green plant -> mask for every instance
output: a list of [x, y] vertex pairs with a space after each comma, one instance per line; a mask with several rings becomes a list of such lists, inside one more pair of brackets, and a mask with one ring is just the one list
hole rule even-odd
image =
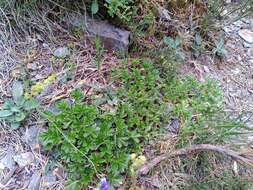
[[225, 48], [224, 39], [223, 37], [219, 37], [221, 38], [217, 41], [215, 41], [215, 46], [213, 50], [213, 54], [218, 56], [222, 58], [222, 57], [226, 57], [227, 55], [227, 50]]
[[167, 46], [168, 44], [169, 49], [172, 51], [172, 55], [175, 56], [176, 59], [184, 60], [185, 59], [185, 55], [184, 54], [181, 45], [182, 47], [182, 39], [178, 36], [174, 39], [170, 37], [166, 37], [164, 38], [164, 42]]
[[31, 110], [38, 108], [39, 104], [36, 100], [32, 99], [25, 99], [23, 95], [23, 87], [21, 83], [22, 82], [15, 82], [12, 87], [12, 93], [13, 99], [6, 100], [2, 107], [0, 109], [0, 120], [3, 120], [10, 124], [10, 125], [12, 129], [16, 129], [20, 127], [20, 125], [25, 119], [28, 115]]
[[200, 53], [201, 55], [202, 49], [202, 40], [201, 36], [199, 32], [198, 31], [195, 35], [194, 42], [192, 46], [193, 53], [195, 57], [199, 57]]
[[47, 112], [44, 114], [49, 123], [49, 129], [42, 136], [47, 150], [57, 150], [56, 159], [61, 160], [68, 170], [72, 179], [80, 180], [80, 184], [84, 185], [91, 184], [96, 178], [98, 174], [107, 175], [111, 182], [117, 181], [121, 175], [125, 172], [128, 167], [129, 157], [131, 153], [140, 151], [144, 143], [154, 135], [162, 124], [162, 118], [165, 113], [164, 111], [166, 107], [161, 98], [159, 80], [159, 73], [153, 66], [151, 62], [142, 62], [136, 59], [128, 70], [126, 64], [115, 72], [115, 80], [120, 81], [121, 85], [114, 95], [109, 98], [106, 104], [110, 101], [114, 100], [115, 104], [108, 110], [103, 108], [104, 103], [93, 105], [82, 103], [80, 93], [74, 93], [75, 102], [72, 106], [64, 102], [59, 103], [58, 108], [62, 111], [58, 114]]
[[[109, 16], [113, 17], [117, 16], [120, 20], [127, 22], [129, 22], [131, 18], [132, 14], [132, 9], [133, 7], [129, 4], [133, 3], [133, 0], [105, 0], [105, 4], [104, 5], [107, 9], [107, 14], [108, 12]], [[92, 14], [96, 14], [99, 10], [99, 4], [98, 0], [93, 0], [91, 6], [91, 12]]]
[[211, 144], [223, 143], [227, 140], [232, 137], [240, 134], [239, 128], [243, 128], [243, 125], [235, 121], [233, 121], [227, 117], [226, 113], [223, 112], [223, 99], [222, 92], [219, 86], [214, 82], [210, 80], [204, 83], [199, 83], [196, 79], [190, 78], [183, 79], [175, 79], [168, 85], [164, 89], [166, 97], [172, 101], [174, 105], [171, 115], [178, 118], [181, 122], [180, 132], [178, 138], [178, 147], [183, 147], [187, 145], [194, 144], [212, 143]]
[[[139, 154], [142, 150], [143, 146], [159, 134], [165, 131], [164, 126], [168, 125], [171, 118], [177, 118], [180, 122], [180, 127], [176, 143], [176, 147], [184, 147], [191, 144], [210, 143], [215, 144], [222, 143], [228, 138], [239, 133], [235, 129], [241, 126], [226, 119], [222, 111], [223, 100], [221, 91], [217, 84], [213, 82], [200, 83], [196, 80], [192, 78], [181, 79], [177, 77], [170, 78], [168, 79], [166, 75], [162, 75], [151, 61], [134, 60], [129, 63], [127, 59], [122, 65], [113, 72], [113, 78], [118, 90], [114, 91], [107, 89], [98, 91], [100, 99], [96, 98], [92, 99], [83, 98], [82, 93], [75, 91], [72, 95], [75, 101], [71, 105], [66, 102], [58, 103], [59, 113], [46, 112], [44, 115], [48, 121], [49, 127], [47, 131], [42, 136], [46, 149], [55, 152], [55, 158], [65, 166], [72, 180], [78, 181], [80, 188], [89, 185], [95, 186], [98, 181], [98, 176], [107, 176], [112, 184], [118, 182], [122, 176], [128, 173], [130, 154], [135, 153]], [[209, 170], [206, 159], [200, 158], [203, 163], [203, 171]], [[168, 110], [168, 103], [173, 103], [172, 109]], [[196, 176], [201, 173], [196, 168]], [[197, 166], [200, 162], [191, 162]], [[210, 173], [204, 172], [203, 176]]]
[[103, 47], [102, 43], [99, 37], [95, 37], [94, 42], [96, 51], [95, 60], [94, 58], [95, 62], [96, 66], [97, 64], [98, 70], [100, 70], [100, 67], [102, 62], [103, 54], [105, 51]]

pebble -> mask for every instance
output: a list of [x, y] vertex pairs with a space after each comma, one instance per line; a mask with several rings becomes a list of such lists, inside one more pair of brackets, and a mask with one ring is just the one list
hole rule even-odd
[[27, 127], [24, 137], [25, 142], [30, 145], [31, 148], [35, 148], [39, 143], [40, 128], [35, 126], [32, 126], [28, 128]]
[[28, 63], [27, 65], [27, 69], [32, 70], [37, 70], [37, 64], [35, 63]]
[[70, 50], [66, 47], [58, 47], [53, 53], [54, 56], [58, 58], [63, 58], [61, 59], [65, 58], [70, 55]]
[[253, 59], [253, 47], [248, 49], [248, 53], [247, 53], [250, 58]]
[[247, 29], [243, 29], [238, 32], [239, 36], [243, 39], [248, 43], [253, 43], [253, 31]]
[[47, 174], [47, 175], [43, 177], [43, 185], [44, 187], [48, 187], [55, 183], [57, 180], [56, 176], [51, 173]]
[[235, 69], [231, 71], [236, 75], [240, 74], [241, 70], [239, 68], [235, 68]]
[[29, 190], [40, 190], [41, 175], [41, 174], [40, 172], [36, 172], [32, 175], [31, 180], [29, 184], [28, 189]]
[[224, 28], [223, 26], [223, 31], [228, 34], [232, 32], [233, 31], [229, 26], [225, 26]]
[[35, 159], [33, 153], [29, 152], [25, 152], [27, 153], [24, 153], [17, 155], [13, 157], [14, 161], [20, 166], [18, 167], [24, 167], [30, 165], [34, 160]]
[[208, 68], [209, 67], [204, 65], [203, 68], [206, 73], [210, 73], [210, 69]]
[[0, 163], [5, 167], [11, 170], [15, 168], [15, 163], [13, 159], [13, 155], [14, 155], [13, 151], [9, 150], [8, 150], [7, 154], [1, 159]]
[[243, 24], [244, 23], [240, 20], [237, 21], [232, 24], [236, 26], [238, 27], [241, 27]]
[[252, 44], [245, 42], [244, 41], [243, 45], [246, 49], [247, 48], [253, 47]]

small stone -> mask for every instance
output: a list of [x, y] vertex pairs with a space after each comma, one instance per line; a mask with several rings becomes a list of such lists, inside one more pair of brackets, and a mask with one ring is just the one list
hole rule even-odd
[[210, 69], [206, 66], [203, 66], [203, 68], [206, 73], [210, 73]]
[[47, 174], [47, 175], [43, 177], [43, 182], [42, 186], [45, 187], [49, 187], [54, 184], [57, 180], [56, 176], [51, 173]]
[[235, 25], [237, 27], [241, 27], [243, 24], [244, 23], [240, 20], [238, 20], [232, 24]]
[[178, 118], [173, 118], [168, 126], [166, 126], [166, 129], [170, 132], [176, 134], [178, 134], [180, 129], [180, 122]]
[[158, 6], [158, 9], [157, 7], [160, 17], [163, 19], [169, 21], [171, 20], [170, 12], [166, 9], [160, 6]]
[[249, 49], [248, 48], [248, 53], [247, 53], [250, 58], [253, 59], [253, 47]]
[[228, 26], [224, 26], [223, 29], [224, 32], [228, 34], [232, 32], [232, 29]]
[[15, 168], [15, 163], [13, 159], [14, 152], [10, 150], [8, 150], [7, 154], [1, 159], [0, 163], [4, 165], [4, 167], [5, 167], [11, 170]]
[[80, 27], [85, 30], [89, 33], [91, 38], [98, 37], [101, 41], [105, 49], [117, 51], [127, 51], [129, 46], [131, 33], [129, 31], [116, 27], [105, 21], [94, 19], [86, 15], [68, 14], [64, 19], [66, 26], [73, 27]]
[[37, 70], [37, 65], [34, 63], [28, 63], [27, 65], [27, 69], [32, 70]]
[[13, 157], [14, 161], [20, 166], [18, 167], [24, 167], [31, 164], [34, 160], [34, 156], [33, 153], [29, 152], [25, 152], [27, 153], [24, 153], [17, 155]]
[[5, 169], [5, 165], [4, 164], [0, 162], [0, 171], [1, 171]]
[[61, 59], [65, 58], [70, 55], [70, 52], [68, 48], [66, 47], [58, 47], [53, 53], [54, 56], [58, 58], [63, 58]]
[[243, 45], [246, 49], [247, 48], [253, 47], [252, 44], [245, 42], [244, 41]]
[[35, 126], [31, 126], [30, 128], [27, 128], [25, 133], [24, 138], [25, 142], [31, 146], [33, 148], [39, 144], [39, 138], [40, 130], [39, 128]]
[[249, 43], [253, 43], [253, 31], [247, 29], [243, 29], [238, 32], [239, 36], [247, 42]]
[[30, 182], [28, 188], [28, 190], [40, 190], [41, 175], [39, 172], [37, 172], [33, 174]]
[[231, 71], [236, 75], [240, 74], [241, 70], [239, 68], [235, 68], [235, 69]]

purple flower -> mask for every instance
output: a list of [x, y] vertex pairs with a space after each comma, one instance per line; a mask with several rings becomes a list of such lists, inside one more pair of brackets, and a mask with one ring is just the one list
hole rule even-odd
[[106, 178], [102, 178], [100, 182], [100, 190], [109, 190], [110, 188], [109, 183]]

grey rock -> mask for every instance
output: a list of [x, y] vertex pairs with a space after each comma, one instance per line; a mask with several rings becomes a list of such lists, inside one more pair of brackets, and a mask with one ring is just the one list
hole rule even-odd
[[170, 12], [166, 9], [160, 6], [158, 6], [158, 9], [157, 7], [160, 16], [161, 18], [167, 21], [170, 21], [171, 19]]
[[253, 43], [253, 31], [247, 29], [243, 29], [238, 32], [239, 36], [243, 39], [248, 43]]
[[11, 170], [15, 168], [15, 163], [13, 159], [14, 153], [12, 150], [8, 150], [6, 155], [1, 159], [0, 163], [4, 165], [3, 166]]
[[28, 189], [29, 190], [40, 190], [41, 176], [40, 172], [36, 172], [32, 175], [31, 180], [29, 184]]
[[51, 173], [47, 174], [47, 175], [43, 177], [43, 187], [48, 187], [54, 184], [57, 180], [56, 176]]
[[32, 70], [37, 70], [38, 68], [37, 69], [37, 64], [35, 63], [28, 63], [27, 65], [27, 69]]
[[25, 132], [24, 138], [25, 142], [31, 146], [32, 147], [37, 144], [39, 143], [39, 137], [40, 131], [39, 127], [35, 126], [30, 126], [32, 127], [27, 128]]
[[178, 118], [172, 118], [170, 124], [165, 128], [170, 132], [176, 134], [178, 134], [180, 129], [180, 122]]
[[29, 152], [25, 152], [27, 153], [18, 154], [20, 155], [15, 155], [13, 158], [15, 162], [20, 166], [18, 167], [24, 167], [30, 165], [34, 160], [35, 159], [33, 153]]
[[70, 50], [66, 47], [58, 47], [53, 53], [54, 56], [58, 58], [65, 58], [70, 55]]
[[223, 30], [225, 33], [229, 34], [233, 31], [229, 26], [225, 26], [224, 25]]
[[253, 47], [251, 48], [249, 48], [247, 53], [250, 58], [253, 59]]
[[246, 49], [247, 48], [253, 47], [253, 45], [249, 43], [245, 42], [244, 41], [243, 45]]
[[243, 22], [241, 20], [238, 20], [232, 24], [237, 27], [241, 27], [243, 24]]
[[64, 20], [67, 24], [65, 25], [72, 27], [80, 27], [87, 31], [89, 34], [91, 38], [98, 37], [100, 38], [104, 47], [105, 48], [109, 50], [122, 51], [127, 51], [130, 41], [130, 37], [131, 33], [129, 31], [118, 28], [112, 25], [105, 21], [98, 20], [90, 18], [89, 16], [74, 14], [69, 14], [68, 16], [64, 18]]

